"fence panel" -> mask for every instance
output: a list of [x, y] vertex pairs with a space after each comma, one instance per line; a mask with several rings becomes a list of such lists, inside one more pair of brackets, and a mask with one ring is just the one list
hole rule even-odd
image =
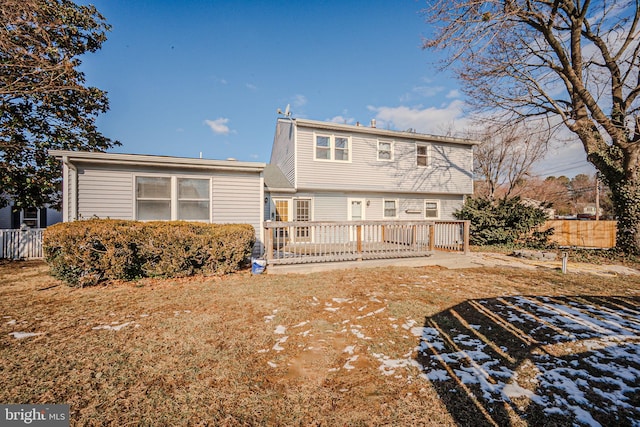
[[11, 259], [39, 259], [43, 258], [42, 240], [44, 229], [11, 229], [7, 230], [0, 230], [0, 258]]
[[560, 246], [595, 248], [613, 248], [616, 244], [616, 231], [617, 221], [591, 221], [569, 220], [549, 220], [539, 229], [543, 231], [553, 227], [555, 233], [550, 237], [550, 241]]

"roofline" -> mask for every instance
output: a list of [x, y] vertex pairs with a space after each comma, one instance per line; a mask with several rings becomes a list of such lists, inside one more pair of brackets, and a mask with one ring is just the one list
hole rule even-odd
[[398, 131], [358, 125], [352, 125], [318, 121], [298, 118], [292, 119], [280, 118], [279, 121], [292, 120], [298, 126], [315, 128], [319, 129], [334, 130], [349, 132], [355, 132], [382, 135], [390, 137], [399, 137], [416, 140], [425, 141], [450, 143], [466, 145], [478, 145], [482, 142], [471, 139], [451, 137], [434, 135], [418, 133], [410, 131]]
[[217, 160], [194, 158], [148, 155], [96, 152], [61, 150], [48, 150], [48, 154], [57, 158], [74, 163], [101, 163], [154, 166], [163, 167], [174, 167], [204, 169], [235, 170], [261, 172], [265, 169], [266, 163], [256, 162], [244, 162], [232, 160]]

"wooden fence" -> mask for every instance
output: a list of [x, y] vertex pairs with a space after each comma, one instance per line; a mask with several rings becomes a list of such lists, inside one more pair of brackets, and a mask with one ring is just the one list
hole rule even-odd
[[278, 222], [268, 221], [264, 223], [265, 229], [265, 258], [268, 264], [290, 264], [375, 259], [428, 256], [435, 250], [467, 252], [469, 247], [469, 221], [364, 221], [330, 222], [303, 221], [295, 222]]
[[43, 258], [42, 239], [44, 229], [8, 229], [4, 230], [0, 230], [0, 258], [13, 259], [38, 259]]
[[569, 220], [548, 220], [539, 230], [543, 231], [553, 227], [555, 233], [550, 237], [550, 241], [560, 246], [594, 248], [611, 248], [615, 247], [616, 241], [616, 221], [591, 221]]

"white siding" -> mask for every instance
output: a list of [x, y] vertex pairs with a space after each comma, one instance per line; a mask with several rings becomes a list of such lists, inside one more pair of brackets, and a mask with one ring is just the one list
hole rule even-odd
[[241, 173], [216, 173], [213, 175], [212, 198], [213, 223], [244, 223], [251, 224], [256, 231], [256, 238], [260, 241], [261, 219], [261, 203], [263, 203], [259, 174]]
[[[398, 216], [393, 220], [424, 220], [424, 200], [435, 200], [440, 202], [440, 220], [454, 220], [453, 212], [461, 207], [463, 202], [463, 197], [456, 195], [434, 195], [394, 194], [350, 193], [318, 193], [313, 196], [313, 221], [348, 221], [348, 209], [349, 199], [354, 198], [366, 200], [364, 208], [365, 219], [373, 221], [389, 219], [383, 217], [383, 201], [391, 199], [398, 201]], [[303, 193], [299, 193], [295, 197], [305, 197]], [[420, 211], [415, 213], [405, 211]]]
[[[416, 167], [415, 141], [410, 139], [394, 138], [394, 161], [377, 161], [377, 149], [378, 139], [375, 135], [351, 133], [351, 162], [314, 161], [314, 130], [309, 128], [297, 127], [297, 188], [304, 189], [362, 191], [398, 191], [403, 192], [472, 194], [472, 146], [436, 142], [430, 143], [431, 161], [429, 167]], [[326, 134], [331, 132], [321, 131]]]
[[278, 166], [285, 176], [291, 185], [295, 186], [295, 150], [294, 143], [295, 139], [296, 127], [292, 120], [279, 120], [277, 123], [270, 163]]
[[77, 201], [78, 219], [86, 219], [94, 217], [117, 219], [134, 219], [133, 206], [133, 196], [134, 191], [133, 184], [133, 172], [124, 170], [112, 170], [101, 168], [79, 167], [77, 177], [78, 197]]

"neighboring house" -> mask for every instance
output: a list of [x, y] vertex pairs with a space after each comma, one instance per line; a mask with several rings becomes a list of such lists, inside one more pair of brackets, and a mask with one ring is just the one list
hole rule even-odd
[[370, 127], [347, 125], [300, 119], [280, 118], [277, 123], [270, 163], [265, 170], [265, 183], [267, 194], [265, 201], [265, 220], [294, 221], [404, 220], [453, 220], [453, 212], [461, 207], [465, 197], [473, 192], [472, 170], [473, 166], [473, 148], [478, 142], [470, 140], [421, 134], [410, 131], [393, 131]]
[[31, 208], [21, 209], [14, 206], [11, 202], [9, 205], [0, 209], [0, 229], [15, 229], [20, 228], [24, 225], [30, 228], [45, 228], [48, 226], [62, 221], [62, 212], [48, 207], [40, 208]]
[[160, 156], [50, 150], [49, 154], [61, 160], [63, 165], [63, 221], [70, 221], [95, 217], [134, 220], [184, 220], [217, 223], [249, 223], [256, 229], [257, 244], [254, 250], [256, 254], [262, 251], [262, 226], [264, 189], [263, 172], [265, 163], [214, 160]]

